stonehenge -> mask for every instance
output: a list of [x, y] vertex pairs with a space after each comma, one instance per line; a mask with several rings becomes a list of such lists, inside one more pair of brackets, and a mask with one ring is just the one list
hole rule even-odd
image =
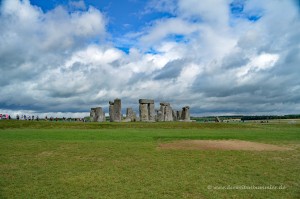
[[189, 106], [185, 106], [181, 108], [183, 109], [179, 111], [174, 111], [173, 109], [173, 121], [189, 121], [189, 122], [191, 121], [190, 116], [190, 110], [189, 112], [190, 107]]
[[155, 120], [155, 113], [154, 104], [154, 100], [146, 99], [140, 99], [139, 102], [139, 109], [140, 117], [140, 121], [150, 122], [154, 122]]
[[[137, 117], [136, 112], [134, 112], [133, 108], [126, 108], [126, 117], [122, 118], [122, 108], [121, 99], [116, 98], [114, 101], [109, 101], [109, 122], [133, 122], [137, 121], [146, 122], [159, 122], [182, 121], [186, 121], [190, 122], [190, 107], [186, 106], [182, 107], [182, 110], [173, 110], [169, 102], [161, 102], [159, 109], [155, 110], [154, 100], [150, 99], [139, 99], [139, 117]], [[91, 121], [96, 122], [101, 122], [106, 121], [105, 114], [101, 107], [91, 108], [90, 115]]]
[[173, 121], [178, 121], [177, 115], [177, 111], [176, 110], [172, 110], [172, 113]]
[[109, 114], [110, 122], [121, 122], [122, 118], [121, 107], [121, 99], [118, 99], [118, 98], [113, 101], [115, 102], [109, 101]]
[[161, 102], [163, 103], [160, 103], [160, 109], [156, 111], [157, 113], [157, 121], [174, 121], [173, 115], [173, 111], [171, 105], [170, 107], [170, 103], [165, 102]]
[[97, 107], [95, 108], [91, 108], [90, 115], [91, 121], [94, 122], [102, 122], [106, 121], [105, 114], [105, 113], [102, 109], [102, 107]]
[[175, 116], [177, 116], [177, 120], [180, 121], [182, 118], [182, 111], [176, 111], [177, 115]]
[[182, 108], [181, 119], [185, 121], [189, 121], [190, 119], [190, 112], [189, 111], [190, 107], [188, 106], [186, 106]]
[[132, 108], [127, 108], [126, 111], [126, 118], [128, 121], [132, 121], [132, 122], [137, 120], [136, 115], [136, 114], [133, 110]]

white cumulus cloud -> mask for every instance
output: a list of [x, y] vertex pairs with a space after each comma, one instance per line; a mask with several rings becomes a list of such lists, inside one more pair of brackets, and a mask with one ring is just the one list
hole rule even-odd
[[[281, 1], [277, 0], [256, 1], [216, 0], [195, 1], [191, 0], [158, 1], [154, 0], [147, 4], [147, 12], [157, 12], [168, 13], [172, 16], [153, 20], [137, 32], [123, 35], [123, 38], [114, 38], [118, 41], [131, 41], [128, 52], [124, 52], [113, 45], [106, 36], [113, 37], [106, 27], [109, 22], [99, 9], [87, 5], [82, 1], [69, 1], [70, 9], [60, 6], [46, 12], [36, 6], [31, 5], [29, 0], [4, 0], [0, 5], [0, 70], [1, 74], [0, 107], [1, 112], [53, 114], [73, 113], [77, 116], [86, 114], [92, 106], [102, 106], [107, 111], [108, 101], [118, 97], [122, 99], [124, 108], [131, 106], [137, 110], [138, 98], [151, 98], [159, 101], [169, 101], [175, 109], [190, 104], [192, 114], [273, 114], [300, 113], [300, 82], [299, 78], [300, 48], [300, 18], [298, 5], [292, 0]], [[232, 12], [239, 5], [237, 13]]]

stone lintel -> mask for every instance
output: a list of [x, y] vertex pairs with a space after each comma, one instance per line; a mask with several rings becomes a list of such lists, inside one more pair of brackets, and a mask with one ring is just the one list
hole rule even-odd
[[163, 106], [170, 106], [170, 103], [165, 102], [161, 102], [160, 105]]
[[139, 103], [142, 104], [154, 104], [154, 100], [148, 99], [139, 99]]

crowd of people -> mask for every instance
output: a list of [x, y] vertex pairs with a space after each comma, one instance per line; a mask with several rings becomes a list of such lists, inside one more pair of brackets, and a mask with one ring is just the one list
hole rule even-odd
[[68, 118], [64, 117], [60, 118], [56, 117], [55, 118], [51, 116], [52, 117], [45, 116], [45, 118], [43, 119], [38, 116], [30, 115], [21, 115], [17, 114], [15, 118], [13, 118], [8, 114], [0, 114], [0, 119], [4, 119], [11, 120], [9, 119], [24, 120], [28, 120], [32, 121], [36, 120], [37, 121], [41, 120], [50, 121], [76, 121], [85, 122], [87, 121], [83, 118]]
[[8, 114], [0, 114], [0, 119], [11, 119], [11, 116]]
[[29, 116], [23, 115], [19, 116], [17, 113], [16, 118], [18, 120], [35, 120], [35, 118], [38, 122], [39, 120], [39, 116], [36, 116], [36, 118], [33, 114], [32, 116], [28, 115]]

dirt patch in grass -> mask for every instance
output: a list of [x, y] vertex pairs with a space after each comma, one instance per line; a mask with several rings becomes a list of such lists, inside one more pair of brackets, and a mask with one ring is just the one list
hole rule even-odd
[[177, 141], [169, 143], [164, 143], [159, 145], [159, 149], [167, 149], [188, 150], [235, 150], [254, 151], [279, 151], [292, 150], [291, 148], [283, 147], [275, 145], [253, 142], [237, 140], [180, 140], [182, 141]]
[[52, 151], [46, 151], [42, 152], [36, 155], [39, 157], [49, 157], [54, 155]]

